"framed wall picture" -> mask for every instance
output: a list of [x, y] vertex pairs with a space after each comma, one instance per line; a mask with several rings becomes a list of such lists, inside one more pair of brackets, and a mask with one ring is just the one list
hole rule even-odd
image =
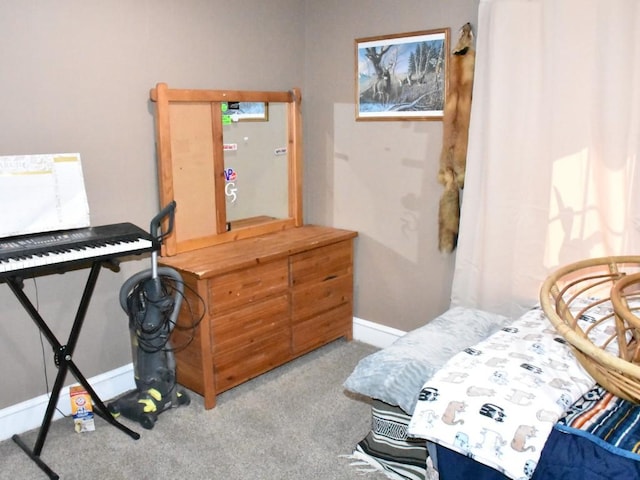
[[447, 82], [447, 63], [449, 48], [449, 28], [355, 39], [356, 79], [355, 83], [356, 101], [356, 120], [442, 120]]

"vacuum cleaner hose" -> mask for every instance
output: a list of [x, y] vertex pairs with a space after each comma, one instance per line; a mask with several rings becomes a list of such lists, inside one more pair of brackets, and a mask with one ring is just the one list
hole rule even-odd
[[[173, 280], [174, 286], [176, 293], [174, 297], [175, 302], [173, 310], [169, 318], [170, 330], [175, 326], [177, 321], [184, 295], [184, 284], [181, 275], [175, 270], [169, 267], [157, 267], [158, 281], [162, 282], [162, 277], [168, 277]], [[120, 290], [119, 300], [122, 308], [129, 316], [130, 313], [128, 303], [128, 298], [138, 285], [149, 280], [154, 279], [152, 268], [138, 272], [125, 281]]]

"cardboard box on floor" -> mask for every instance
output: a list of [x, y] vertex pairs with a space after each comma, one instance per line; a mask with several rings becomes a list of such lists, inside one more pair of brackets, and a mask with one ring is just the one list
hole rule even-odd
[[73, 418], [75, 431], [79, 433], [96, 430], [95, 428], [93, 408], [90, 396], [82, 385], [70, 386], [71, 411]]

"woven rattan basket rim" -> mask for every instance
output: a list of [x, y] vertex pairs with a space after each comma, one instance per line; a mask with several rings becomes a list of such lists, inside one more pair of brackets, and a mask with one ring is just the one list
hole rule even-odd
[[640, 381], [640, 366], [631, 363], [600, 348], [568, 326], [558, 314], [555, 305], [555, 299], [552, 293], [552, 289], [557, 286], [558, 280], [578, 270], [604, 265], [615, 271], [618, 265], [627, 264], [634, 264], [640, 267], [640, 256], [614, 256], [612, 257], [602, 257], [585, 260], [566, 265], [558, 269], [545, 280], [540, 290], [540, 297], [541, 307], [558, 332], [575, 348], [601, 365], [629, 376]]

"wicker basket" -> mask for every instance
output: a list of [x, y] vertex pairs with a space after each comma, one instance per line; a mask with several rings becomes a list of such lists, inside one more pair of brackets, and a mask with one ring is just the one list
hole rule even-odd
[[[540, 292], [541, 307], [556, 329], [573, 348], [576, 358], [594, 379], [603, 387], [615, 395], [636, 403], [640, 403], [640, 319], [635, 314], [640, 312], [640, 256], [622, 256], [591, 259], [567, 265], [559, 269], [545, 280]], [[605, 341], [595, 342], [593, 333], [595, 328], [610, 334]], [[587, 326], [577, 319], [600, 318]]]

